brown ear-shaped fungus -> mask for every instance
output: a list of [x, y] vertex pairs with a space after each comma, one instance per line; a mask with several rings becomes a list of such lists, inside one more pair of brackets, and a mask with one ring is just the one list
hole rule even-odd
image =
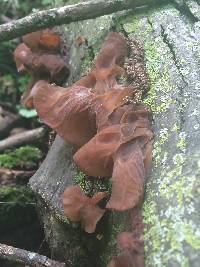
[[24, 62], [26, 58], [28, 58], [31, 52], [30, 48], [29, 48], [23, 43], [18, 45], [14, 52], [14, 59], [16, 63], [17, 69], [18, 72], [22, 72], [26, 70], [25, 65], [24, 67]]
[[[88, 75], [82, 78], [72, 86], [66, 89], [40, 81], [33, 86], [27, 102], [32, 104], [36, 109], [40, 117], [63, 138], [68, 141], [81, 147], [74, 156], [74, 160], [81, 169], [90, 176], [102, 177], [112, 176], [113, 185], [111, 197], [106, 207], [118, 210], [125, 210], [133, 208], [139, 204], [143, 196], [143, 188], [146, 175], [150, 165], [153, 135], [150, 125], [148, 109], [144, 105], [136, 103], [138, 86], [124, 86], [117, 83], [117, 76], [123, 73], [122, 67], [127, 51], [126, 41], [119, 33], [110, 33], [107, 38]], [[54, 38], [47, 32], [47, 37], [43, 38], [41, 33], [35, 33], [36, 39], [35, 43], [31, 40], [31, 36], [27, 36], [23, 39], [29, 47], [35, 51], [25, 60], [23, 57], [22, 65], [35, 75], [44, 72], [52, 71], [46, 76], [57, 77], [57, 68], [60, 71], [56, 66], [52, 57], [48, 61], [45, 54], [35, 60], [38, 64], [34, 65], [33, 55], [39, 49], [44, 51], [46, 47], [42, 41], [50, 39], [50, 44]], [[51, 56], [58, 56], [52, 52]], [[140, 62], [143, 57], [139, 57]], [[51, 65], [55, 66], [51, 69]], [[52, 81], [50, 77], [48, 81]]]
[[140, 238], [135, 237], [133, 233], [125, 232], [123, 232], [118, 235], [117, 240], [118, 245], [122, 251], [122, 254], [113, 258], [111, 262], [109, 263], [107, 267], [144, 267], [144, 255], [143, 240], [138, 239]]
[[[57, 82], [57, 83], [63, 80], [64, 75], [68, 75], [69, 73], [69, 69], [67, 64], [66, 63], [59, 54], [43, 54], [32, 52], [30, 50], [26, 45], [22, 44], [20, 44], [16, 49], [15, 54], [15, 58], [18, 69], [20, 71], [24, 70], [28, 72], [35, 82], [41, 79], [45, 79], [51, 82]], [[23, 65], [23, 69], [20, 68], [20, 65]]]
[[89, 88], [93, 88], [95, 86], [96, 82], [95, 76], [94, 76], [91, 71], [88, 75], [82, 77], [81, 79], [74, 83], [74, 86], [81, 86]]
[[39, 52], [42, 50], [46, 50], [48, 53], [49, 51], [54, 52], [59, 51], [61, 44], [60, 36], [52, 29], [47, 29], [43, 30], [34, 32], [24, 35], [22, 39], [25, 44], [34, 52]]
[[66, 89], [46, 83], [37, 87], [36, 91], [34, 87], [31, 94], [33, 100], [33, 104], [41, 118], [62, 137], [66, 140], [81, 147], [74, 156], [74, 160], [81, 169], [90, 176], [98, 177], [100, 176], [107, 177], [112, 176], [113, 185], [111, 197], [106, 207], [118, 210], [125, 210], [133, 208], [142, 200], [145, 177], [151, 161], [151, 147], [153, 136], [150, 126], [149, 117], [149, 111], [144, 105], [132, 103], [137, 91], [135, 87], [126, 87], [118, 84], [116, 78], [121, 69], [127, 49], [125, 39], [120, 35], [116, 33], [111, 33], [108, 36], [99, 54], [95, 60], [91, 71], [88, 75], [82, 78], [72, 86]]
[[23, 64], [26, 70], [34, 79], [37, 78], [37, 80], [41, 79], [45, 79], [51, 82], [59, 82], [61, 78], [63, 81], [63, 74], [67, 75], [69, 73], [69, 69], [67, 63], [63, 59], [59, 51], [60, 47], [60, 39], [59, 35], [49, 28], [45, 30], [31, 33], [23, 36], [24, 43], [20, 44], [16, 49], [14, 53], [17, 66], [19, 61]]
[[127, 54], [127, 47], [125, 39], [119, 34], [114, 32], [113, 32], [109, 34], [108, 35], [98, 55], [93, 64], [92, 72], [96, 79], [96, 81], [95, 90], [96, 94], [102, 94], [113, 88], [117, 86], [116, 77], [117, 76], [121, 75], [123, 73], [123, 69], [121, 68], [124, 62], [124, 60]]
[[94, 60], [92, 70], [85, 76], [74, 84], [77, 85], [84, 86], [90, 88], [94, 88], [93, 90], [97, 95], [102, 94], [109, 90], [113, 88], [113, 86], [117, 85], [115, 77], [124, 73], [122, 67], [125, 58], [127, 54], [127, 48], [125, 39], [119, 34], [115, 32], [108, 33], [108, 35], [96, 59]]
[[122, 253], [124, 254], [114, 257], [113, 258], [109, 264], [108, 263], [107, 267], [139, 267], [135, 265], [134, 266], [133, 260], [130, 254], [128, 253]]
[[81, 225], [84, 230], [89, 233], [93, 233], [95, 230], [97, 222], [100, 220], [103, 215], [105, 211], [97, 206], [96, 205], [99, 201], [103, 199], [107, 194], [103, 192], [100, 192], [90, 198], [86, 196], [79, 186], [70, 186], [65, 189], [63, 196], [64, 213], [69, 219], [75, 222], [81, 222]]
[[[63, 58], [60, 53], [60, 44], [61, 46], [60, 36], [51, 29], [46, 29], [46, 30], [34, 32], [26, 35], [23, 38], [24, 43], [20, 44], [15, 50], [14, 55], [17, 67], [19, 72], [26, 71], [31, 76], [32, 80], [28, 87], [28, 90], [24, 93], [22, 97], [22, 101], [25, 105], [29, 102], [28, 99], [30, 93], [33, 85], [39, 80], [45, 80], [51, 82], [55, 82], [58, 84], [62, 83], [65, 78], [69, 73], [69, 68], [67, 63]], [[31, 107], [31, 105], [27, 104], [27, 107]]]
[[138, 253], [143, 253], [144, 251], [143, 247], [143, 243], [144, 243], [141, 237], [134, 234], [135, 233], [126, 232], [122, 232], [117, 236], [117, 240], [118, 246], [119, 246], [121, 250], [125, 250], [134, 251]]
[[21, 52], [19, 62], [22, 64], [24, 68], [29, 74], [35, 82], [41, 79], [45, 79], [51, 82], [59, 82], [63, 80], [64, 75], [68, 75], [69, 71], [68, 67], [60, 55], [52, 54], [42, 54], [34, 53], [30, 52], [25, 54], [26, 51], [24, 49], [23, 55], [25, 55], [21, 57], [22, 53]]
[[38, 115], [42, 118], [44, 122], [57, 132], [62, 138], [76, 145], [81, 146], [90, 140], [96, 131], [95, 118], [90, 112], [90, 104], [92, 96], [89, 88], [78, 86], [74, 86], [67, 89], [65, 88], [50, 84], [44, 81], [39, 81], [33, 88], [30, 97], [33, 98], [33, 104], [37, 111]]
[[138, 105], [135, 107], [132, 105], [126, 105], [115, 111], [109, 117], [109, 125], [98, 132], [91, 140], [78, 150], [74, 156], [74, 160], [81, 169], [90, 176], [112, 176], [112, 195], [106, 207], [118, 210], [125, 210], [135, 207], [142, 200], [144, 183], [148, 165], [150, 164], [151, 159], [150, 155], [153, 136], [148, 118], [148, 110], [142, 105]]
[[77, 164], [84, 172], [90, 176], [99, 177], [97, 176], [106, 177], [110, 177], [112, 174], [113, 165], [113, 161], [112, 154], [116, 151], [119, 141], [120, 137], [119, 130], [119, 125], [113, 125], [112, 127], [106, 128], [99, 133], [98, 133], [87, 143], [79, 149], [76, 153], [73, 158]]
[[[118, 210], [125, 210], [135, 207], [142, 200], [144, 181], [148, 166], [150, 163], [151, 146], [153, 137], [148, 116], [149, 112], [147, 108], [142, 105], [132, 104], [127, 104], [127, 100], [134, 99], [136, 92], [135, 88], [118, 86], [116, 82], [116, 73], [112, 72], [110, 68], [117, 61], [110, 50], [110, 53], [114, 59], [109, 65], [107, 57], [104, 63], [103, 51], [107, 56], [106, 43], [103, 47], [95, 62], [95, 67], [92, 72], [97, 80], [94, 91], [97, 95], [92, 99], [92, 109], [96, 116], [97, 134], [74, 155], [74, 159], [78, 166], [86, 173], [91, 176], [112, 176], [113, 185], [111, 198], [106, 207]], [[99, 80], [99, 88], [96, 87]], [[101, 73], [103, 76], [99, 76]]]
[[[122, 66], [124, 62], [124, 60], [127, 54], [127, 46], [126, 41], [123, 36], [116, 32], [113, 32], [109, 33], [97, 57], [94, 61], [95, 70], [96, 69], [101, 69], [108, 68], [111, 66], [115, 65]], [[115, 77], [115, 73], [113, 76]]]
[[112, 194], [110, 199], [106, 206], [107, 208], [119, 210], [123, 210], [130, 209], [137, 205], [143, 195], [144, 180], [145, 174], [143, 159], [142, 151], [137, 141], [133, 141], [133, 142], [122, 145], [117, 152], [114, 159], [114, 164], [112, 178]]
[[133, 98], [134, 94], [134, 90], [132, 88], [128, 87], [126, 88], [119, 88], [114, 90], [110, 90], [110, 91], [101, 95], [96, 96], [93, 100], [92, 103], [92, 107], [93, 111], [96, 115], [96, 122], [98, 130], [99, 131], [106, 126], [108, 121], [108, 117], [118, 108], [124, 105], [125, 101], [127, 97]]
[[143, 191], [145, 179], [145, 176], [151, 160], [150, 154], [153, 136], [152, 132], [149, 128], [149, 121], [144, 118], [137, 118], [136, 114], [131, 118], [129, 118], [129, 123], [127, 123], [127, 113], [121, 120], [122, 122], [120, 132], [121, 136], [120, 140], [121, 142], [119, 148], [113, 156], [114, 163], [112, 177], [112, 194], [110, 199], [106, 207], [118, 210], [124, 210], [132, 208], [139, 204], [142, 199], [143, 195]]

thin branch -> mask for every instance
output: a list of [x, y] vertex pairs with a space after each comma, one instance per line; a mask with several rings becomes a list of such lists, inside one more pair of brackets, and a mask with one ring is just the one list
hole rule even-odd
[[47, 10], [36, 12], [25, 17], [24, 18], [7, 23], [0, 26], [0, 42], [12, 39], [34, 31], [45, 28], [63, 24], [68, 24], [72, 22], [77, 21], [96, 18], [103, 15], [107, 15], [115, 12], [120, 11], [131, 9], [136, 7], [140, 7], [146, 5], [152, 6], [152, 4], [158, 3], [162, 2], [162, 0], [103, 0], [92, 0], [94, 1], [84, 2], [80, 1], [80, 3], [73, 5], [64, 6], [59, 8], [55, 8]]
[[35, 171], [36, 172], [35, 170], [31, 171], [20, 170], [16, 170], [5, 168], [0, 167], [0, 184], [3, 185], [9, 185], [16, 184], [16, 179], [20, 178], [21, 179], [25, 179], [29, 178], [34, 175]]
[[[10, 204], [11, 205], [15, 205], [18, 203], [13, 201], [12, 202], [10, 201], [0, 201], [0, 205], [4, 205], [2, 204], [9, 205]], [[36, 206], [36, 203], [32, 202], [28, 202], [30, 203], [27, 202], [22, 204], [24, 205], [22, 206], [26, 205], [25, 206], [29, 205]]]
[[31, 143], [31, 142], [35, 141], [40, 138], [44, 136], [45, 132], [44, 128], [42, 127], [34, 129], [22, 132], [23, 133], [16, 134], [5, 139], [1, 141], [0, 142], [0, 152], [5, 150], [6, 149], [7, 149], [19, 146], [23, 144]]
[[50, 259], [45, 256], [41, 255], [37, 253], [32, 252], [10, 246], [3, 244], [0, 243], [0, 258], [5, 259], [16, 262], [23, 263], [27, 264], [32, 267], [50, 267], [48, 266], [55, 267], [64, 267], [66, 266], [65, 263], [61, 263]]
[[35, 170], [33, 171], [16, 170], [5, 168], [1, 168], [0, 166], [0, 176], [6, 175], [7, 177], [12, 178], [23, 177], [21, 178], [28, 177], [32, 176], [35, 172]]
[[20, 116], [14, 114], [5, 110], [0, 106], [0, 139], [5, 137], [8, 134], [10, 130], [18, 124], [19, 124], [20, 120], [21, 120]]

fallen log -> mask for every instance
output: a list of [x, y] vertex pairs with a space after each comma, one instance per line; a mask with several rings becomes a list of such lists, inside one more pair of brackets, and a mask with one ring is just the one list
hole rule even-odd
[[20, 116], [14, 114], [8, 111], [7, 111], [1, 107], [0, 108], [0, 139], [4, 138], [9, 132], [12, 128], [18, 125], [21, 119]]
[[30, 178], [33, 174], [34, 176], [35, 170], [32, 171], [16, 170], [5, 168], [0, 168], [0, 183], [1, 185], [5, 185], [16, 184], [16, 179], [18, 178], [23, 179]]
[[34, 142], [35, 141], [44, 136], [45, 132], [44, 128], [42, 127], [40, 127], [33, 130], [29, 130], [15, 135], [9, 137], [1, 141], [0, 142], [0, 152], [4, 151], [4, 150], [13, 148], [22, 145]]

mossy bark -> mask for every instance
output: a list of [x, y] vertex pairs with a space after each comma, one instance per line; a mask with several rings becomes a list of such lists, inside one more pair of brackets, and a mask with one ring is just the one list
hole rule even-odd
[[[143, 216], [146, 227], [145, 232], [146, 267], [176, 267], [199, 266], [200, 235], [198, 228], [200, 219], [198, 211], [199, 203], [197, 196], [199, 191], [200, 157], [199, 135], [200, 127], [200, 70], [199, 66], [200, 58], [199, 40], [200, 36], [200, 23], [198, 17], [191, 7], [199, 7], [199, 1], [187, 1], [188, 9], [175, 1], [174, 4], [154, 7], [150, 10], [141, 9], [136, 12], [125, 12], [60, 27], [60, 30], [66, 38], [66, 42], [70, 50], [71, 75], [68, 82], [70, 84], [89, 68], [91, 61], [98, 51], [107, 33], [112, 30], [120, 31], [126, 36], [133, 36], [142, 41], [145, 49], [147, 67], [151, 82], [151, 87], [144, 101], [152, 110], [155, 136], [152, 173], [147, 184], [143, 212]], [[55, 257], [66, 261], [69, 266], [98, 266], [105, 267], [111, 257], [117, 253], [116, 246], [116, 235], [131, 226], [129, 213], [123, 215], [113, 212], [108, 212], [98, 227], [96, 233], [92, 235], [85, 234], [78, 226], [67, 221], [63, 214], [61, 199], [65, 186], [74, 183], [77, 171], [72, 162], [73, 148], [57, 137], [46, 159], [38, 171], [31, 179], [30, 186], [38, 194], [39, 206], [44, 224], [47, 238]], [[87, 38], [88, 43], [78, 47], [74, 41], [79, 34]]]

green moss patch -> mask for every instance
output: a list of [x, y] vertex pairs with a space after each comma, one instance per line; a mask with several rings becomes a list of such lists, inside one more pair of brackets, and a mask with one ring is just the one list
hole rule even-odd
[[15, 151], [11, 151], [5, 152], [6, 153], [0, 155], [0, 167], [8, 168], [12, 168], [23, 169], [21, 168], [29, 169], [33, 169], [37, 167], [38, 166], [38, 162], [42, 159], [42, 153], [38, 148], [31, 146], [26, 146], [13, 150]]

